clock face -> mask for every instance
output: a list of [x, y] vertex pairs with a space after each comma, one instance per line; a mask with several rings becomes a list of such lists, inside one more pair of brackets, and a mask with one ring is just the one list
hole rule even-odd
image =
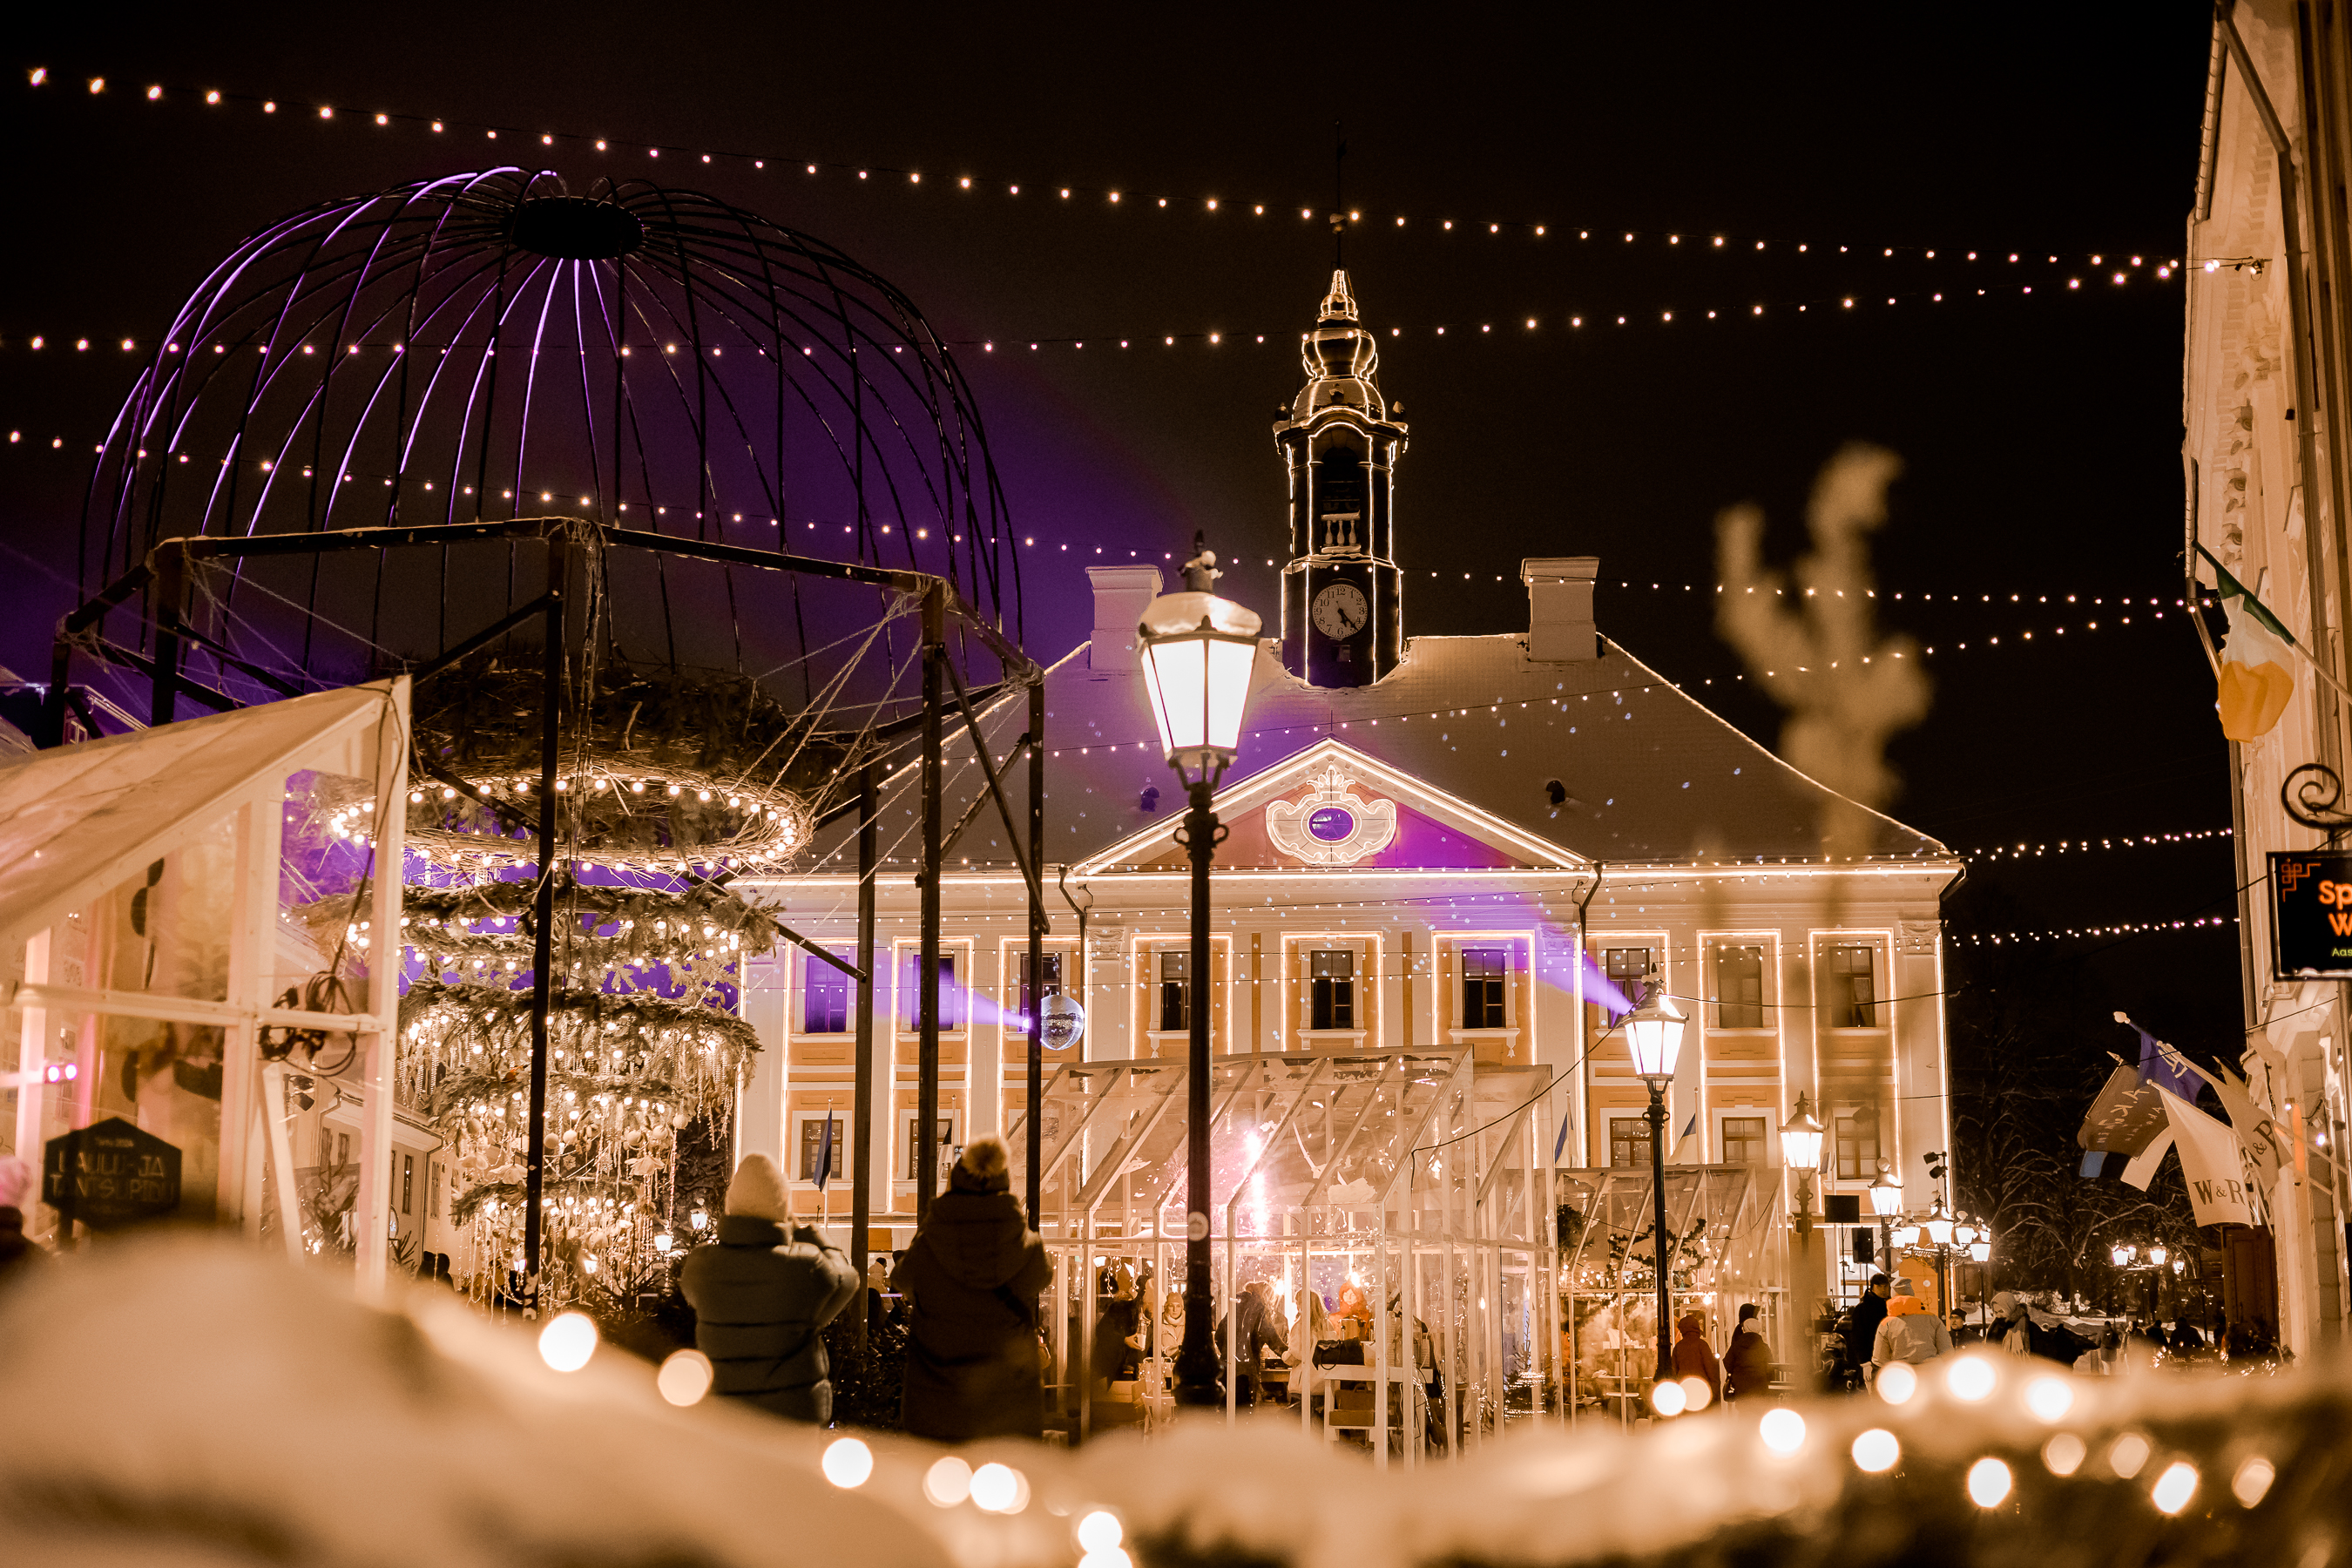
[[1369, 605], [1362, 592], [1352, 584], [1341, 583], [1326, 587], [1315, 595], [1311, 607], [1311, 620], [1316, 628], [1328, 637], [1336, 641], [1348, 639], [1364, 627], [1369, 620]]

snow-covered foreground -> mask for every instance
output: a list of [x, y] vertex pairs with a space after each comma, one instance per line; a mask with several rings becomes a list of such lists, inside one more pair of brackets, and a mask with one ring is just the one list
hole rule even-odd
[[62, 1261], [0, 1291], [0, 1563], [28, 1568], [55, 1563], [564, 1565], [855, 1564], [886, 1568], [1187, 1568], [1202, 1564], [1381, 1568], [1601, 1562], [1852, 1563], [2232, 1562], [2310, 1568], [2352, 1557], [2352, 1401], [2340, 1376], [2084, 1379], [1994, 1354], [1938, 1363], [1900, 1406], [1874, 1398], [1690, 1415], [1644, 1436], [1534, 1434], [1410, 1474], [1314, 1443], [1280, 1417], [1230, 1432], [1218, 1422], [1150, 1441], [1112, 1437], [1075, 1455], [1020, 1444], [961, 1449], [966, 1467], [1010, 1466], [979, 1478], [915, 1440], [810, 1431], [705, 1403], [675, 1409], [656, 1394], [653, 1369], [607, 1348], [572, 1374], [549, 1369], [528, 1331], [487, 1322], [446, 1293], [420, 1289], [384, 1310], [353, 1304], [345, 1282], [216, 1244], [151, 1242]]

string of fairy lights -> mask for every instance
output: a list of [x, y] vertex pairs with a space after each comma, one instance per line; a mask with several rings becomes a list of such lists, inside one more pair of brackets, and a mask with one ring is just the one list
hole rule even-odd
[[648, 173], [664, 160], [812, 178], [848, 176], [852, 186], [944, 192], [956, 196], [1094, 209], [1103, 213], [1160, 212], [1447, 236], [1651, 246], [1671, 253], [1830, 257], [2013, 265], [2075, 266], [2085, 254], [2094, 268], [2129, 247], [2095, 252], [2053, 252], [2043, 248], [1802, 239], [1727, 229], [1676, 229], [1560, 222], [1540, 217], [1384, 213], [1280, 200], [1235, 199], [1221, 194], [1143, 191], [1091, 183], [963, 172], [949, 175], [898, 164], [717, 148], [565, 129], [539, 129], [401, 110], [358, 110], [290, 93], [267, 93], [113, 78], [37, 66], [22, 73], [28, 88], [65, 97], [164, 109], [189, 103], [221, 115], [257, 110], [265, 122], [406, 132], [601, 155], [614, 162], [642, 158]]
[[2231, 927], [2239, 923], [2235, 916], [2219, 916], [2166, 921], [2146, 921], [2019, 931], [1997, 932], [1947, 931], [1947, 937], [1955, 943], [1970, 946], [2005, 946], [2090, 938], [2106, 938]]
[[1960, 852], [1966, 859], [1987, 863], [2054, 858], [2116, 850], [2143, 848], [2230, 838], [2234, 835], [2229, 826], [2204, 830], [2105, 837], [2095, 839], [2061, 840], [2049, 843], [2021, 843]]
[[[2085, 279], [2080, 275], [2042, 285], [2000, 284], [1966, 289], [1920, 289], [1860, 293], [1851, 291], [1795, 299], [1693, 307], [1654, 307], [1596, 310], [1565, 308], [1493, 320], [1454, 320], [1411, 327], [1394, 323], [1372, 331], [1392, 342], [1408, 340], [1490, 343], [1541, 339], [1569, 342], [1624, 329], [1779, 321], [1793, 316], [1825, 319], [1911, 305], [1937, 305], [2062, 295], [2082, 298]], [[963, 337], [939, 340], [948, 347], [1038, 353], [1054, 351], [1130, 353], [1137, 351], [1236, 347], [1287, 349], [1304, 338], [1296, 329], [1264, 331], [1203, 327], [1194, 329]], [[52, 332], [45, 330], [0, 332], [0, 351], [35, 355], [152, 353], [156, 340], [135, 333]], [[2089, 279], [2092, 293], [2116, 291], [2136, 282], [2169, 280], [2179, 273], [2175, 264], [2159, 261], [2151, 270], [2136, 256], [2130, 268], [2116, 267]], [[347, 340], [341, 346], [347, 353], [403, 351], [399, 341]], [[179, 353], [177, 342], [166, 342], [166, 353]]]

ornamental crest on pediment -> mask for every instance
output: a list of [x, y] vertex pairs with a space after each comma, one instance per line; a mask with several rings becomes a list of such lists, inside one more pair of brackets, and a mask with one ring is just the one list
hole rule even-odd
[[1331, 760], [1310, 775], [1311, 791], [1298, 802], [1275, 801], [1264, 809], [1268, 838], [1279, 851], [1308, 865], [1351, 866], [1388, 847], [1397, 836], [1397, 807], [1393, 802], [1358, 794], [1358, 782]]

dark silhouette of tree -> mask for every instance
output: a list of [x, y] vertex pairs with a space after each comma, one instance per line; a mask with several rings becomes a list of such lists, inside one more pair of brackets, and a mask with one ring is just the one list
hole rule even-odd
[[[2084, 955], [2012, 947], [1957, 949], [1951, 968], [1957, 993], [1949, 1000], [1954, 1194], [1958, 1208], [1990, 1220], [1995, 1239], [1990, 1289], [2055, 1289], [2124, 1311], [2146, 1309], [2144, 1276], [2116, 1269], [2109, 1250], [2118, 1242], [2163, 1244], [2193, 1261], [2200, 1243], [2176, 1156], [2168, 1155], [2146, 1194], [2110, 1177], [2084, 1179], [2076, 1132], [2092, 1100], [2121, 1056], [2137, 1051], [2137, 1038], [2112, 1017], [2117, 1005]], [[1973, 900], [1985, 924], [1998, 930], [2008, 915], [1997, 895]]]

